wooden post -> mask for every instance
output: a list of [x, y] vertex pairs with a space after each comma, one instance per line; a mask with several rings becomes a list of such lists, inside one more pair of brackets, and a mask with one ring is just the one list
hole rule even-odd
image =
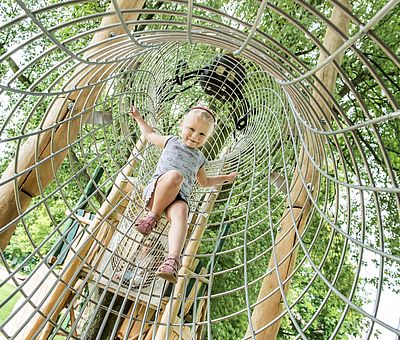
[[194, 259], [194, 255], [196, 254], [207, 225], [208, 213], [212, 210], [221, 188], [219, 185], [215, 192], [208, 194], [202, 208], [203, 213], [199, 215], [196, 221], [196, 226], [192, 238], [189, 242], [185, 250], [185, 256], [183, 257], [182, 266], [179, 272], [179, 277], [174, 289], [174, 297], [170, 299], [165, 308], [162, 316], [161, 321], [158, 325], [157, 332], [155, 336], [155, 340], [163, 340], [168, 338], [167, 330], [169, 325], [169, 330], [172, 331], [173, 326], [170, 325], [173, 323], [177, 323], [177, 316], [179, 308], [182, 302], [181, 300], [185, 290], [186, 278], [186, 273], [193, 270], [192, 266]]
[[[290, 283], [290, 276], [296, 261], [298, 248], [297, 244], [298, 240], [296, 230], [301, 235], [311, 210], [311, 205], [302, 178], [304, 178], [305, 183], [309, 184], [309, 188], [317, 188], [319, 183], [318, 174], [305, 151], [306, 149], [316, 164], [321, 164], [320, 158], [322, 146], [321, 139], [306, 133], [305, 138], [305, 143], [299, 153], [299, 161], [290, 188], [288, 207], [285, 211], [280, 223], [280, 229], [276, 236], [274, 249], [270, 259], [268, 269], [273, 271], [264, 278], [257, 301], [262, 301], [254, 309], [246, 335], [251, 337], [252, 329], [256, 331], [271, 323], [270, 326], [256, 335], [257, 340], [263, 339], [267, 340], [276, 339], [280, 324], [280, 315], [282, 311], [282, 294], [278, 282], [284, 282], [284, 292], [286, 296]], [[321, 80], [322, 85], [315, 81], [316, 88], [322, 94], [334, 91], [337, 75], [337, 69], [332, 63], [316, 72], [316, 77]], [[328, 27], [324, 40], [324, 46], [329, 53], [333, 53], [344, 43], [344, 39], [332, 29]], [[350, 19], [339, 7], [334, 6], [331, 21], [338, 29], [347, 35]], [[314, 91], [314, 100], [319, 104], [321, 111], [316, 113], [318, 119], [331, 119], [330, 108], [332, 103], [327, 97], [325, 102], [319, 93]], [[324, 53], [320, 53], [319, 63], [323, 62], [327, 57]], [[345, 7], [350, 8], [349, 0], [340, 0]], [[336, 60], [340, 66], [343, 57], [343, 53]], [[312, 192], [314, 198], [316, 193]]]
[[[36, 313], [35, 317], [31, 324], [28, 332], [24, 336], [28, 339], [33, 339], [35, 334], [45, 321], [45, 317], [56, 318], [58, 314], [63, 308], [67, 300], [66, 297], [59, 301], [60, 297], [70, 293], [70, 288], [78, 278], [77, 275], [93, 245], [94, 241], [98, 239], [98, 235], [109, 235], [113, 233], [112, 229], [116, 226], [111, 226], [107, 220], [112, 215], [114, 208], [121, 199], [122, 194], [120, 188], [124, 179], [131, 174], [133, 168], [137, 162], [136, 153], [141, 151], [144, 145], [143, 140], [139, 139], [127, 165], [122, 169], [121, 173], [117, 178], [116, 182], [113, 186], [111, 191], [95, 216], [88, 229], [93, 233], [82, 238], [73, 257], [66, 261], [64, 267], [66, 269], [64, 273], [56, 284], [53, 290], [40, 309], [40, 313]], [[42, 335], [47, 335], [52, 326], [47, 326]], [[53, 305], [57, 306], [53, 311]]]
[[[80, 129], [81, 119], [77, 114], [83, 114], [82, 118], [84, 122], [90, 111], [85, 112], [86, 108], [91, 108], [97, 99], [104, 85], [100, 83], [92, 87], [72, 92], [66, 97], [61, 95], [55, 99], [47, 110], [39, 129], [44, 129], [60, 123], [53, 128], [34, 136], [29, 137], [19, 150], [18, 157], [11, 162], [1, 178], [1, 182], [10, 181], [0, 187], [0, 230], [4, 228], [0, 233], [0, 249], [4, 250], [7, 246], [16, 226], [16, 220], [20, 214], [26, 210], [32, 198], [40, 194], [40, 190], [45, 188], [53, 179], [56, 171], [63, 161], [68, 151], [64, 150], [56, 155], [52, 155], [75, 141]], [[85, 65], [81, 64], [77, 68], [71, 78], [64, 87], [68, 90], [77, 88], [106, 79], [117, 66], [113, 64]], [[83, 58], [93, 60], [97, 53], [101, 53], [101, 58], [105, 58], [105, 53], [111, 53], [114, 43], [129, 39], [125, 37], [108, 41], [112, 32], [116, 36], [126, 34], [125, 29], [121, 26], [111, 28], [105, 28], [95, 34], [91, 42], [92, 47], [86, 51]], [[141, 8], [145, 0], [118, 0], [118, 8], [125, 9]], [[117, 15], [107, 15], [102, 19], [101, 28], [120, 21]], [[138, 13], [124, 14], [125, 21], [137, 19]], [[37, 166], [20, 176], [21, 173], [45, 159], [41, 165]], [[77, 115], [77, 119], [72, 120], [62, 123], [66, 119]], [[111, 5], [109, 10], [113, 11], [115, 7]], [[68, 105], [73, 103], [73, 109]]]

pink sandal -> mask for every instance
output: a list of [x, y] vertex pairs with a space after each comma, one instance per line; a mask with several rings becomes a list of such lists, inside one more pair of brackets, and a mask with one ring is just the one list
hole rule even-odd
[[135, 229], [142, 234], [142, 235], [147, 236], [151, 233], [156, 226], [160, 218], [160, 216], [152, 212], [149, 212], [146, 217], [138, 219], [135, 224]]
[[158, 269], [156, 273], [157, 276], [170, 282], [174, 284], [176, 284], [178, 280], [178, 273], [180, 268], [182, 264], [181, 263], [180, 257], [175, 255], [168, 255], [167, 257]]

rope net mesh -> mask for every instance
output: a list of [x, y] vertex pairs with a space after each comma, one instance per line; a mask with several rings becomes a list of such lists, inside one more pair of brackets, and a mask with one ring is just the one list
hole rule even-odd
[[[215, 339], [369, 338], [396, 339], [400, 334], [398, 309], [389, 307], [399, 301], [399, 161], [399, 42], [386, 40], [386, 32], [395, 31], [399, 24], [398, 0], [372, 4], [354, 3], [352, 10], [346, 1], [276, 3], [272, 2], [114, 1], [18, 1], [1, 3], [0, 48], [1, 95], [0, 138], [0, 208], [2, 276], [0, 282], [0, 332], [5, 338], [128, 339]], [[237, 181], [214, 188], [193, 188], [189, 227], [178, 284], [172, 285], [156, 277], [155, 272], [167, 253], [168, 222], [163, 217], [154, 232], [146, 239], [133, 228], [134, 222], [145, 213], [142, 191], [154, 171], [160, 152], [142, 139], [138, 127], [127, 114], [133, 103], [148, 122], [164, 135], [179, 134], [179, 123], [186, 111], [199, 102], [211, 107], [217, 114], [215, 131], [202, 150], [208, 159], [207, 174], [214, 175], [239, 171]], [[226, 60], [213, 70], [217, 59], [228, 55], [238, 68], [232, 68]], [[216, 78], [218, 90], [210, 92]]]

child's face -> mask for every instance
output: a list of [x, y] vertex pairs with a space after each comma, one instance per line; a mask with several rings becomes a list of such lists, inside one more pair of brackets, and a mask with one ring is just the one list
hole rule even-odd
[[184, 118], [181, 124], [182, 132], [182, 139], [185, 145], [190, 148], [198, 148], [204, 145], [207, 140], [211, 134], [213, 129], [212, 123], [209, 122], [203, 118], [199, 115], [195, 114], [187, 114]]

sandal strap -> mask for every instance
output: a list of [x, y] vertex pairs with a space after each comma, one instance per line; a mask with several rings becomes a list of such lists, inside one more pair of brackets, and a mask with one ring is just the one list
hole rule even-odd
[[155, 225], [152, 221], [148, 221], [145, 220], [141, 221], [144, 231], [145, 229], [146, 234], [150, 232], [154, 229]]
[[176, 273], [177, 275], [181, 266], [181, 262], [180, 257], [174, 256], [175, 255], [170, 255], [168, 256], [167, 256], [163, 263], [160, 267], [161, 268], [165, 266], [167, 266], [173, 269]]
[[147, 214], [147, 216], [145, 217], [153, 219], [157, 222], [160, 220], [160, 216], [157, 214], [151, 211]]
[[167, 255], [166, 260], [170, 260], [169, 259], [173, 260], [177, 263], [179, 267], [182, 265], [181, 257], [177, 255], [172, 254], [168, 254], [170, 255]]
[[136, 227], [137, 230], [141, 233], [146, 236], [150, 234], [156, 226], [159, 220], [160, 220], [160, 216], [155, 213], [150, 211], [145, 217], [141, 218], [135, 223]]

